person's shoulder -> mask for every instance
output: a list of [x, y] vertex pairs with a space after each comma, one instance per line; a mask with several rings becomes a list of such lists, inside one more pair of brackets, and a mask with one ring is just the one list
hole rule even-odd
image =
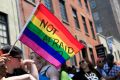
[[49, 70], [55, 71], [53, 70], [58, 71], [56, 67], [52, 65], [47, 65], [49, 68]]
[[66, 76], [67, 75], [68, 77], [68, 73], [64, 71], [62, 71], [61, 74], [62, 76]]
[[108, 66], [108, 63], [105, 63], [104, 66]]
[[45, 71], [47, 68], [52, 67], [49, 65], [45, 65], [45, 67], [44, 65], [40, 71], [41, 72]]
[[47, 66], [49, 67], [47, 71], [46, 70], [46, 75], [51, 79], [58, 80], [59, 76], [59, 72], [58, 71], [54, 66], [50, 65]]
[[54, 66], [49, 64], [47, 65], [46, 65], [42, 68], [54, 68]]
[[1, 79], [0, 80], [6, 80], [6, 78], [4, 77]]
[[47, 74], [52, 75], [53, 74], [54, 75], [58, 75], [59, 74], [57, 69], [52, 65], [48, 64], [49, 65], [46, 65], [42, 68], [40, 72], [41, 72], [45, 71]]

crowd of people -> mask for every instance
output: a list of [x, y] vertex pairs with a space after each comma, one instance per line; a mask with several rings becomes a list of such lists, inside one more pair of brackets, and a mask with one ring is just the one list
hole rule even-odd
[[[98, 57], [96, 66], [94, 66], [88, 61], [84, 59], [81, 59], [79, 63], [80, 67], [77, 70], [75, 66], [70, 67], [65, 64], [63, 64], [59, 70], [55, 68], [56, 67], [52, 65], [46, 61], [37, 54], [35, 52], [31, 52], [29, 58], [30, 59], [23, 59], [23, 54], [22, 50], [17, 47], [18, 46], [13, 46], [13, 49], [12, 46], [11, 45], [7, 45], [0, 49], [0, 80], [120, 80], [120, 66], [116, 65], [114, 62], [114, 56], [112, 54], [108, 54], [107, 53], [106, 58], [99, 58]], [[9, 54], [9, 52], [11, 48], [12, 48], [11, 52]]]

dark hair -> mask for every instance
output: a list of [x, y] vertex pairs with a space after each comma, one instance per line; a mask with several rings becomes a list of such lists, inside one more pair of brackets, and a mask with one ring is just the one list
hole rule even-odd
[[116, 65], [114, 62], [114, 56], [111, 54], [107, 54], [106, 59], [107, 63], [110, 68], [110, 69], [115, 65]]
[[[89, 66], [90, 71], [92, 71], [96, 73], [96, 69], [95, 71], [94, 66], [90, 61], [86, 61], [88, 64], [88, 68]], [[84, 70], [80, 67], [80, 73], [81, 71], [84, 75], [85, 74]]]
[[67, 73], [68, 69], [67, 71], [68, 68], [65, 62], [63, 65], [62, 63], [61, 70], [62, 71], [66, 71]]
[[107, 54], [106, 59], [112, 61], [113, 63], [114, 59], [114, 56], [111, 54]]
[[15, 57], [17, 57], [19, 54], [19, 58], [22, 57], [22, 53], [23, 53], [21, 49], [16, 46], [13, 46], [13, 49], [12, 46], [13, 45], [5, 45], [2, 49], [1, 47], [1, 52], [2, 50], [3, 54], [7, 54], [10, 50], [12, 48], [11, 53], [10, 51], [10, 56]]

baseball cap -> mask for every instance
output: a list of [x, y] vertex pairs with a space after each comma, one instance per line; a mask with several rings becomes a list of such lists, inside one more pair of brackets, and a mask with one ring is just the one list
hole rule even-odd
[[7, 54], [10, 50], [12, 48], [11, 53], [10, 51], [10, 56], [14, 57], [15, 58], [22, 58], [22, 53], [23, 53], [21, 49], [16, 46], [13, 46], [13, 49], [12, 46], [13, 45], [6, 45], [2, 48], [1, 49], [3, 53], [3, 54]]

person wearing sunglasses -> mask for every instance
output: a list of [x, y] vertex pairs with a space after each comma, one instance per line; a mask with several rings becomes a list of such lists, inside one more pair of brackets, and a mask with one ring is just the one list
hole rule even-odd
[[78, 73], [77, 72], [73, 78], [73, 80], [105, 80], [100, 74], [92, 65], [92, 64], [89, 63], [91, 62], [86, 62], [84, 59], [79, 62], [80, 67], [80, 71]]
[[2, 53], [0, 56], [0, 65], [2, 68], [0, 68], [0, 72], [1, 70], [2, 69], [2, 72], [5, 73], [5, 74], [1, 80], [37, 80], [38, 78], [38, 72], [36, 67], [34, 63], [34, 61], [26, 59], [27, 60], [23, 60], [22, 57], [22, 53], [23, 55], [21, 48], [20, 50], [17, 46], [13, 46], [12, 50], [11, 50], [10, 54], [8, 54], [12, 46], [10, 45], [5, 45], [4, 47], [0, 49], [0, 53]]
[[97, 67], [96, 68], [99, 73], [105, 78], [107, 75], [103, 69], [105, 63], [104, 58], [98, 58], [97, 61]]
[[112, 80], [120, 80], [120, 66], [116, 65], [114, 62], [114, 56], [111, 54], [107, 54], [106, 57], [106, 62], [103, 68], [107, 75], [107, 79]]

